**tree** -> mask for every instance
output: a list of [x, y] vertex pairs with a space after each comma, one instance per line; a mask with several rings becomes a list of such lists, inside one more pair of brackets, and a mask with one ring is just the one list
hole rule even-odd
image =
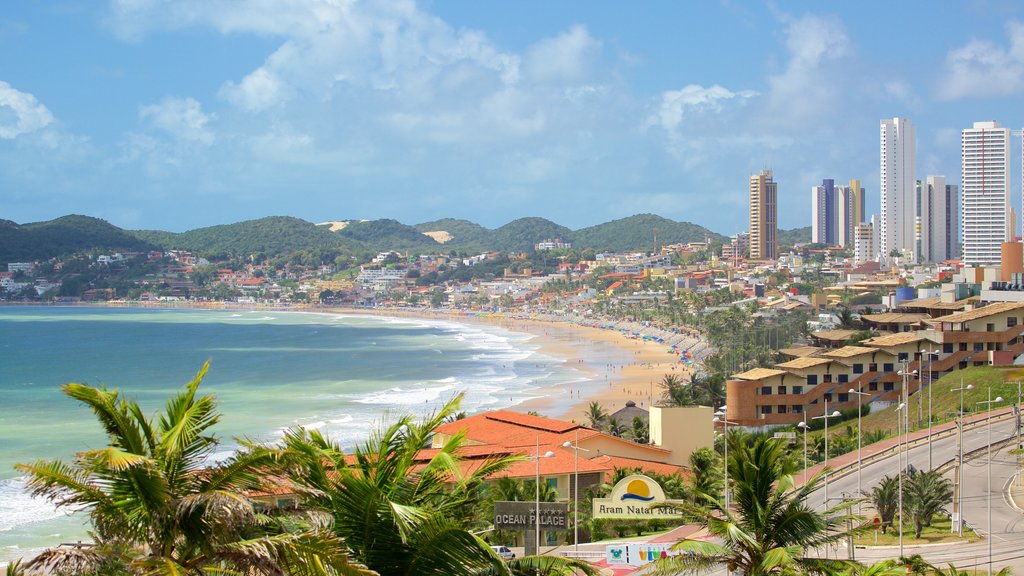
[[649, 440], [648, 436], [649, 434], [648, 424], [638, 416], [635, 416], [632, 421], [631, 426], [631, 433], [633, 441], [642, 444], [647, 444]]
[[854, 561], [804, 556], [804, 552], [835, 543], [848, 536], [840, 527], [849, 517], [839, 513], [849, 505], [837, 507], [821, 513], [807, 505], [807, 498], [820, 482], [821, 474], [815, 475], [804, 487], [795, 488], [793, 476], [798, 464], [786, 455], [783, 444], [771, 438], [757, 437], [750, 442], [741, 433], [728, 438], [730, 445], [729, 471], [734, 499], [728, 508], [716, 497], [700, 496], [697, 504], [682, 503], [676, 504], [688, 521], [701, 525], [719, 542], [685, 539], [673, 548], [682, 554], [655, 561], [655, 574], [674, 574], [680, 571], [709, 571], [720, 566], [748, 576], [800, 572], [837, 572], [859, 567]]
[[932, 518], [937, 514], [945, 511], [946, 506], [952, 502], [953, 494], [952, 484], [948, 479], [944, 478], [936, 471], [925, 471], [913, 470], [906, 476], [905, 503], [905, 510], [913, 521], [915, 528], [915, 537], [920, 538], [924, 526], [930, 526]]
[[602, 407], [600, 403], [596, 401], [593, 401], [589, 403], [587, 415], [590, 423], [590, 427], [596, 429], [600, 429], [608, 417], [607, 411]]
[[691, 476], [690, 483], [691, 491], [696, 499], [698, 494], [703, 494], [713, 498], [721, 494], [722, 486], [722, 475], [721, 460], [717, 452], [707, 447], [702, 447], [691, 453], [689, 457]]
[[[118, 550], [117, 562], [148, 574], [196, 574], [206, 571], [260, 572], [270, 574], [365, 573], [345, 555], [341, 542], [336, 537], [314, 531], [246, 537], [258, 524], [253, 506], [242, 494], [260, 487], [260, 474], [273, 460], [264, 449], [234, 456], [219, 466], [206, 467], [207, 460], [219, 443], [209, 430], [221, 419], [213, 396], [196, 394], [209, 365], [208, 361], [184, 390], [172, 396], [155, 418], [147, 418], [137, 403], [121, 396], [119, 392], [75, 383], [64, 384], [63, 392], [93, 410], [108, 437], [108, 447], [80, 453], [71, 464], [56, 460], [17, 465], [28, 476], [28, 485], [34, 495], [46, 497], [58, 505], [85, 509], [101, 549]], [[43, 565], [56, 572], [82, 567], [89, 559], [97, 564], [110, 559], [106, 554], [93, 554], [90, 558], [73, 549], [56, 549], [42, 554], [26, 565], [26, 570]]]
[[[484, 480], [523, 458], [516, 456], [500, 456], [476, 462], [470, 468], [460, 466], [464, 434], [453, 434], [441, 446], [424, 453], [438, 426], [458, 410], [459, 396], [419, 422], [406, 415], [379, 430], [349, 454], [316, 430], [294, 429], [287, 431], [278, 457], [306, 507], [331, 516], [333, 533], [345, 542], [355, 559], [381, 575], [414, 575], [508, 574], [513, 564], [506, 565], [482, 539], [467, 530], [484, 504]], [[551, 557], [530, 557], [514, 561], [523, 567], [562, 570], [575, 567], [591, 574], [578, 561]]]
[[882, 478], [876, 486], [872, 488], [870, 498], [879, 516], [881, 524], [881, 530], [884, 535], [887, 531], [888, 527], [892, 525], [893, 520], [898, 510], [899, 504], [898, 488], [899, 478], [887, 475]]

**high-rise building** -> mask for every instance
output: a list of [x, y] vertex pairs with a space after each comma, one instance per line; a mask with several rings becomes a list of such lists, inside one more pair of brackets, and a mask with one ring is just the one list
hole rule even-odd
[[915, 173], [916, 155], [915, 151], [916, 141], [914, 125], [907, 118], [897, 118], [880, 120], [880, 179], [881, 213], [879, 236], [880, 240], [879, 249], [882, 259], [888, 259], [894, 251], [899, 251], [907, 258], [914, 248], [915, 194], [916, 188]]
[[962, 130], [962, 169], [961, 226], [963, 242], [963, 259], [965, 264], [971, 266], [1001, 264], [1001, 244], [1010, 238], [1009, 220], [1010, 208], [1009, 195], [1010, 173], [1009, 165], [1010, 145], [1010, 130], [999, 126], [996, 122], [975, 122], [972, 128]]
[[855, 263], [859, 265], [865, 262], [876, 260], [876, 249], [874, 243], [875, 236], [872, 223], [868, 222], [857, 223], [855, 228], [854, 249], [854, 255]]
[[851, 222], [853, 227], [860, 223], [865, 222], [866, 213], [865, 208], [865, 192], [859, 179], [850, 179], [849, 186], [851, 197], [851, 207], [852, 205]]
[[755, 260], [768, 259], [775, 259], [777, 255], [777, 244], [776, 240], [777, 226], [777, 185], [773, 180], [772, 170], [765, 170], [756, 175], [752, 175], [749, 180], [750, 242], [750, 258]]
[[853, 218], [854, 214], [854, 198], [851, 186], [835, 186], [836, 209], [835, 212], [835, 235], [834, 244], [844, 247], [852, 246], [854, 241], [854, 228], [856, 223]]
[[811, 242], [818, 244], [831, 244], [830, 234], [834, 217], [834, 196], [831, 187], [826, 188], [823, 181], [823, 185], [815, 186], [811, 188], [812, 204], [812, 221]]
[[928, 176], [924, 182], [918, 180], [916, 201], [915, 248], [918, 261], [939, 262], [953, 258], [955, 254], [957, 186], [946, 184], [945, 176]]

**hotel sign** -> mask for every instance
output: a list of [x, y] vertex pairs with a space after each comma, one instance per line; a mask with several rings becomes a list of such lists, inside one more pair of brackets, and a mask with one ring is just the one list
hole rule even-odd
[[682, 518], [681, 514], [673, 508], [657, 506], [674, 502], [666, 499], [662, 487], [654, 480], [644, 475], [636, 474], [626, 477], [619, 481], [613, 488], [608, 498], [598, 499], [593, 499], [593, 518], [630, 519], [673, 518]]
[[[494, 505], [494, 527], [498, 530], [532, 530], [536, 528], [536, 518], [537, 506], [536, 502], [514, 501], [496, 501]], [[555, 503], [541, 502], [540, 507], [540, 530], [566, 530], [568, 525], [568, 505], [564, 503]]]

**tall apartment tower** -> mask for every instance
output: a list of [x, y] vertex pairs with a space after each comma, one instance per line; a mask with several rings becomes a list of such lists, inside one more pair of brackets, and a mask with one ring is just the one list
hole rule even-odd
[[945, 176], [928, 176], [925, 181], [918, 181], [916, 202], [915, 249], [919, 261], [940, 262], [953, 258], [955, 254], [957, 186], [947, 185]]
[[750, 258], [754, 260], [773, 259], [777, 258], [777, 244], [776, 240], [777, 226], [777, 185], [773, 180], [772, 170], [762, 170], [759, 174], [751, 176], [749, 181], [750, 239]]
[[999, 265], [1001, 261], [1001, 244], [1010, 238], [1010, 208], [1009, 195], [1010, 173], [1009, 163], [1010, 149], [1010, 130], [999, 126], [996, 122], [975, 122], [972, 128], [962, 130], [962, 176], [961, 219], [964, 263], [969, 266], [988, 265]]
[[916, 153], [916, 141], [914, 125], [907, 118], [897, 118], [880, 120], [880, 179], [881, 213], [879, 236], [880, 240], [879, 249], [882, 259], [888, 260], [893, 250], [900, 250], [906, 258], [914, 249], [915, 200], [916, 184], [915, 175]]
[[835, 228], [835, 238], [834, 243], [843, 247], [849, 247], [853, 245], [854, 239], [854, 230], [856, 223], [853, 218], [854, 216], [854, 202], [855, 200], [851, 186], [835, 186], [836, 209]]
[[811, 191], [812, 197], [812, 229], [811, 242], [832, 245], [835, 241], [835, 193], [833, 180], [825, 179], [821, 185], [812, 187]]
[[849, 186], [851, 197], [851, 222], [853, 227], [865, 221], [866, 214], [865, 207], [865, 192], [859, 179], [850, 179]]

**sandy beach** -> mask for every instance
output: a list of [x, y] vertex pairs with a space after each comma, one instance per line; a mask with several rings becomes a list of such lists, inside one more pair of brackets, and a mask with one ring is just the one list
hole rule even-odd
[[[535, 337], [531, 342], [539, 347], [540, 352], [563, 360], [565, 364], [583, 372], [592, 380], [603, 385], [589, 387], [585, 390], [573, 390], [570, 385], [558, 385], [541, 390], [541, 396], [512, 408], [518, 411], [533, 411], [546, 416], [586, 423], [589, 403], [596, 401], [609, 413], [623, 408], [629, 400], [644, 408], [659, 401], [663, 392], [659, 384], [665, 375], [674, 374], [686, 381], [692, 377], [693, 368], [680, 360], [680, 355], [672, 350], [671, 344], [643, 338], [624, 328], [587, 326], [564, 321], [496, 315], [465, 314], [442, 311], [383, 309], [331, 309], [338, 313], [434, 319], [470, 324], [481, 323], [496, 325], [508, 330], [530, 334]], [[628, 361], [608, 363], [594, 357], [596, 341], [622, 349]], [[631, 328], [644, 329], [631, 323]]]

